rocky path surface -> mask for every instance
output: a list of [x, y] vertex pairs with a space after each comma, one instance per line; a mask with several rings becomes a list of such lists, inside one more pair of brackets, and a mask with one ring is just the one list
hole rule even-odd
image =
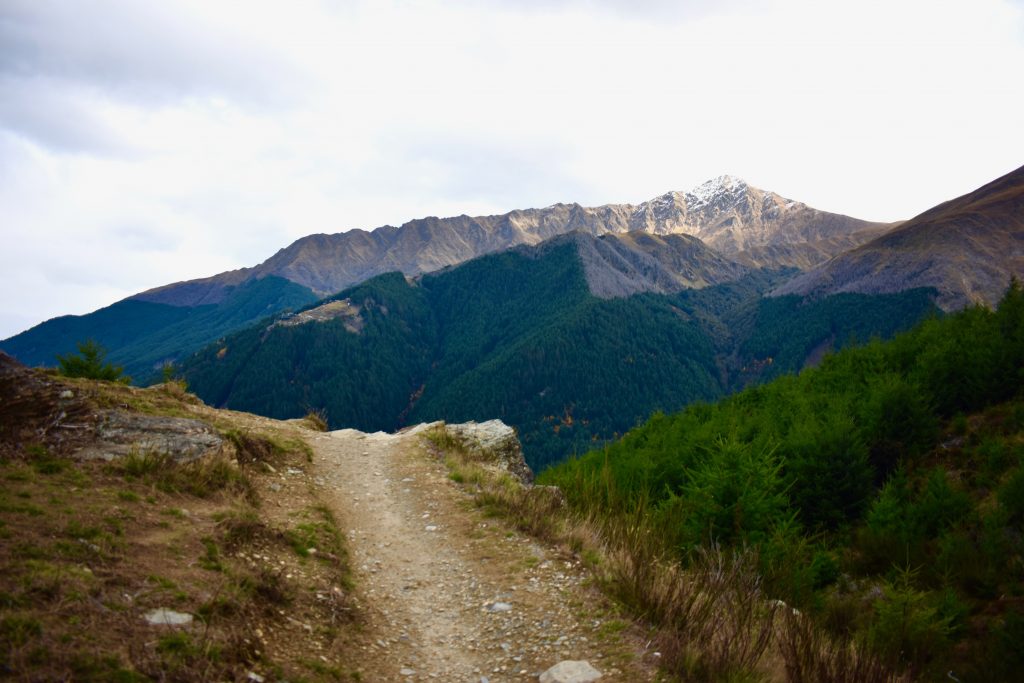
[[471, 496], [448, 478], [445, 466], [425, 450], [418, 435], [367, 434], [343, 429], [310, 439], [317, 453], [311, 473], [348, 536], [358, 599], [367, 620], [363, 638], [355, 647], [364, 654], [354, 663], [365, 681], [535, 681], [540, 673], [562, 660], [587, 660], [603, 673], [602, 681], [652, 681], [655, 657], [611, 614], [597, 591], [587, 585], [579, 563], [509, 529], [500, 521], [486, 517], [473, 506]]

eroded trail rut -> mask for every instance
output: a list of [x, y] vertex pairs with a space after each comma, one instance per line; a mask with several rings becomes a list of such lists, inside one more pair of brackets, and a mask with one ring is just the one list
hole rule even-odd
[[586, 659], [604, 673], [602, 680], [651, 681], [653, 657], [608, 614], [597, 591], [585, 585], [583, 571], [571, 557], [561, 556], [475, 510], [469, 495], [448, 479], [445, 465], [425, 451], [418, 435], [365, 434], [350, 429], [319, 435], [311, 441], [318, 454], [312, 471], [348, 537], [358, 599], [366, 620], [365, 636], [356, 645], [360, 662], [349, 662], [369, 681], [431, 680], [489, 682], [530, 680], [563, 659]]

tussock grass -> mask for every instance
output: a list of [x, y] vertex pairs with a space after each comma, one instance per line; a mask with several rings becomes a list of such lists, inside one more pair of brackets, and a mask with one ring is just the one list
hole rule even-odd
[[306, 426], [315, 431], [324, 432], [328, 431], [329, 427], [326, 410], [322, 408], [318, 409], [310, 408], [307, 413], [301, 420]]
[[259, 501], [256, 490], [246, 473], [223, 455], [205, 457], [179, 464], [172, 456], [159, 452], [132, 452], [113, 466], [119, 473], [129, 478], [144, 480], [156, 488], [166, 493], [183, 493], [203, 498], [208, 498], [220, 492], [241, 494], [252, 503]]
[[785, 662], [787, 679], [793, 683], [816, 683], [823, 680], [832, 683], [909, 683], [911, 676], [892, 671], [869, 649], [849, 640], [833, 638], [805, 616], [790, 610], [781, 610], [782, 629], [779, 638], [780, 650]]

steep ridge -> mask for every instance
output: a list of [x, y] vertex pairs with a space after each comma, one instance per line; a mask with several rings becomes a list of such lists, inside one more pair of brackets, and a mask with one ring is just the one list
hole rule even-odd
[[613, 204], [595, 207], [559, 203], [545, 208], [516, 210], [500, 215], [471, 217], [464, 215], [448, 218], [428, 217], [411, 221], [399, 227], [383, 226], [372, 231], [356, 230], [335, 234], [316, 234], [299, 239], [258, 266], [199, 280], [165, 286], [136, 295], [136, 299], [178, 305], [214, 302], [224, 294], [225, 285], [275, 274], [327, 296], [381, 273], [399, 270], [407, 275], [425, 273], [514, 246], [537, 244], [557, 235], [575, 231], [596, 235], [642, 231], [657, 235], [693, 235], [724, 255], [738, 255], [752, 267], [808, 267], [891, 228], [891, 224], [872, 223], [818, 210], [755, 187], [730, 176], [720, 176], [686, 192], [671, 192], [641, 204]]
[[937, 304], [947, 311], [978, 302], [994, 305], [1003, 294], [1012, 276], [1024, 276], [1024, 166], [972, 192], [937, 206], [908, 221], [894, 230], [860, 247], [836, 257], [821, 266], [782, 285], [773, 293], [822, 296], [838, 292], [885, 293], [920, 287], [931, 287], [938, 291]]

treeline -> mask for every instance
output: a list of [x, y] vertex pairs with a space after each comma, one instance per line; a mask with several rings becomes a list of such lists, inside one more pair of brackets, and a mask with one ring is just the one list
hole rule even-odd
[[[932, 319], [887, 342], [876, 341], [825, 357], [819, 367], [746, 390], [714, 404], [699, 404], [673, 415], [659, 414], [611, 445], [545, 471], [539, 481], [560, 486], [573, 507], [604, 517], [633, 518], [665, 540], [667, 550], [684, 560], [702, 547], [757, 548], [769, 592], [812, 613], [833, 635], [863, 640], [892, 665], [926, 678], [942, 679], [951, 669], [964, 681], [1005, 681], [1024, 671], [1024, 560], [1024, 397], [1024, 292], [1015, 280], [995, 312], [978, 306], [943, 319]], [[747, 342], [764, 346], [771, 336]]]

